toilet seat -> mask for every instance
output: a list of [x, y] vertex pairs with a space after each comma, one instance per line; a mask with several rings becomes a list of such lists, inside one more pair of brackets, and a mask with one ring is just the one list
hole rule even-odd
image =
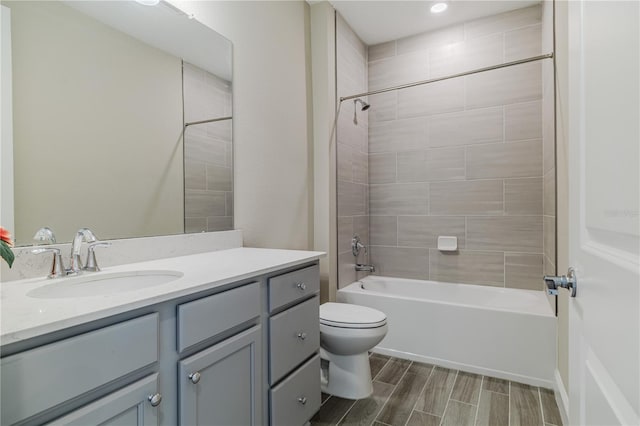
[[363, 306], [344, 303], [337, 303], [330, 302], [320, 305], [320, 324], [332, 327], [357, 329], [378, 328], [386, 325], [387, 319], [385, 314], [375, 309]]

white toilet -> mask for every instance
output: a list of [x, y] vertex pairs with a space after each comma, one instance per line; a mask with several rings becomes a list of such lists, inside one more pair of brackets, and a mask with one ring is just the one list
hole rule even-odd
[[368, 352], [384, 338], [387, 332], [387, 319], [384, 313], [368, 307], [344, 303], [329, 303], [320, 305], [320, 351], [322, 362], [321, 376], [322, 392], [348, 399], [358, 399], [365, 398], [371, 395], [373, 391]]

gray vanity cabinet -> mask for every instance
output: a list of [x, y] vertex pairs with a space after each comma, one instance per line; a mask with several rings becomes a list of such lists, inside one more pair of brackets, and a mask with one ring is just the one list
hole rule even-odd
[[75, 426], [97, 425], [106, 426], [126, 425], [131, 426], [158, 426], [159, 422], [158, 407], [162, 398], [157, 394], [158, 384], [158, 374], [153, 374], [121, 389], [48, 424], [50, 426], [60, 426], [64, 425]]
[[179, 362], [179, 424], [184, 425], [194, 425], [257, 426], [262, 424], [262, 377], [261, 326], [257, 325], [207, 349], [201, 351]]

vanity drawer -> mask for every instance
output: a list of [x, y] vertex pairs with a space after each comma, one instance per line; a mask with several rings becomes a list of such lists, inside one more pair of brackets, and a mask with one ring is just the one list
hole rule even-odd
[[320, 338], [319, 329], [319, 299], [317, 295], [310, 299], [270, 318], [270, 385], [274, 384], [294, 368], [319, 349]]
[[177, 313], [178, 322], [177, 349], [181, 352], [193, 345], [215, 336], [236, 326], [256, 318], [260, 315], [260, 290], [259, 283], [255, 282], [250, 284], [219, 293], [190, 302], [179, 305]]
[[154, 313], [107, 327], [3, 358], [0, 364], [2, 373], [0, 377], [3, 391], [1, 395], [1, 424], [12, 424], [44, 411], [154, 363], [158, 360], [158, 314]]
[[320, 378], [320, 357], [319, 354], [312, 358], [281, 383], [270, 391], [271, 417], [271, 425], [282, 425], [290, 426], [297, 425], [303, 425], [317, 412], [321, 405]]
[[313, 266], [283, 274], [269, 279], [269, 308], [271, 312], [281, 307], [319, 292], [319, 265]]

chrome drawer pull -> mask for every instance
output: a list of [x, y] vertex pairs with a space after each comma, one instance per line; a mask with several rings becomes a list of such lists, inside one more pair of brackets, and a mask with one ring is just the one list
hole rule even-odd
[[307, 336], [308, 335], [304, 332], [300, 332], [297, 334], [297, 338], [301, 340], [305, 340]]
[[303, 282], [297, 284], [297, 288], [302, 291], [305, 291], [306, 289], [306, 284]]
[[199, 372], [195, 372], [190, 374], [189, 373], [188, 377], [193, 384], [197, 384], [200, 380], [201, 379], [201, 375]]
[[156, 407], [160, 404], [162, 400], [162, 396], [160, 393], [156, 393], [156, 394], [148, 396], [148, 401], [150, 402], [151, 406]]
[[304, 396], [300, 396], [302, 397], [298, 397], [297, 400], [300, 404], [305, 405], [307, 402], [307, 398]]

